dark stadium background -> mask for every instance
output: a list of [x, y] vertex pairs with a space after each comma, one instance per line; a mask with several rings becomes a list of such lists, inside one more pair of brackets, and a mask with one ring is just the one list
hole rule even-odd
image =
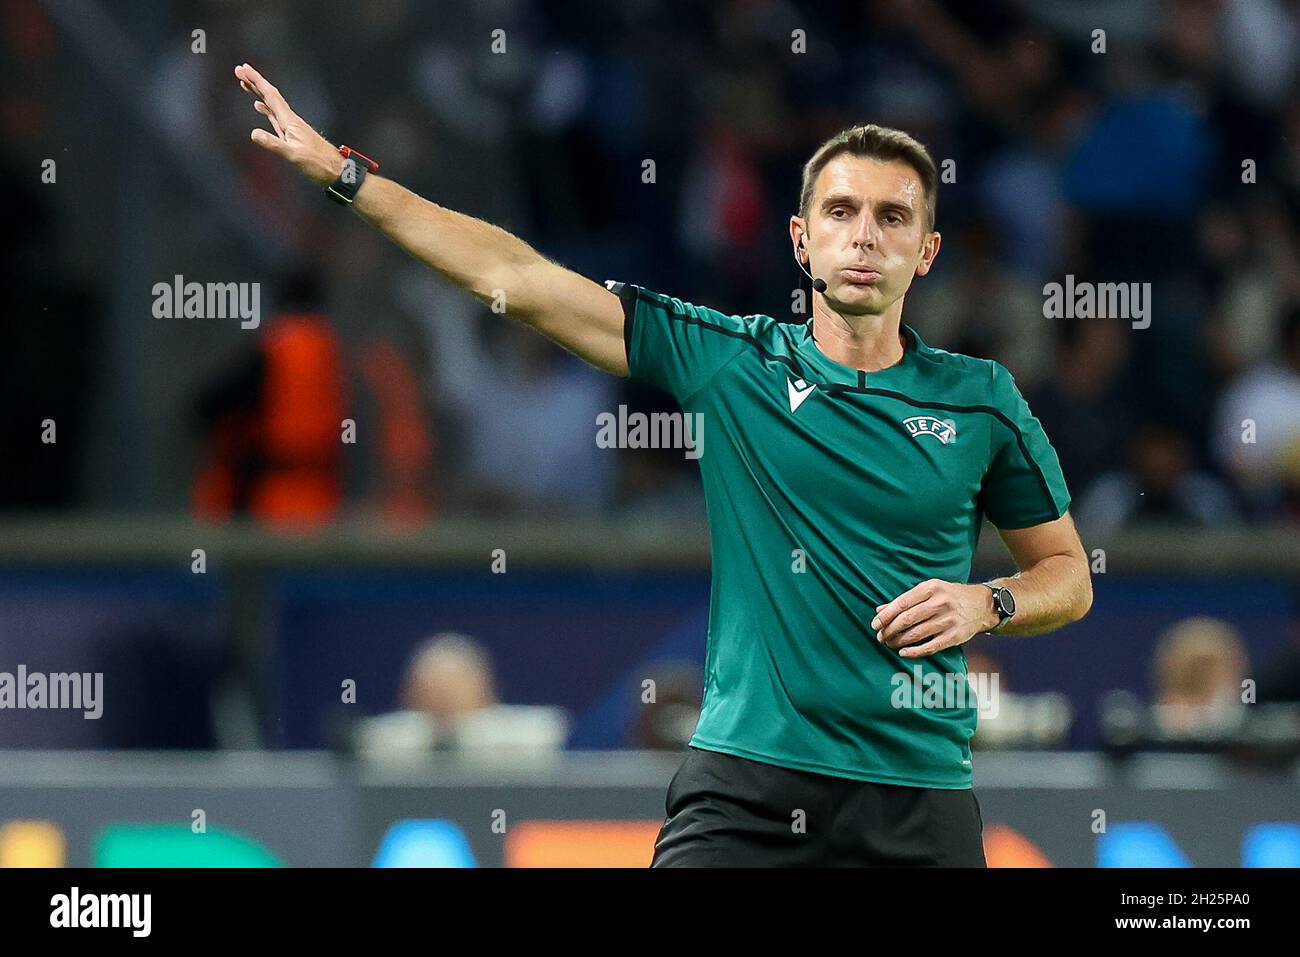
[[[698, 699], [708, 607], [708, 541], [695, 462], [674, 450], [599, 449], [594, 416], [620, 407], [671, 412], [670, 399], [601, 375], [432, 277], [247, 140], [256, 117], [230, 73], [240, 61], [256, 64], [318, 130], [378, 157], [384, 173], [441, 204], [498, 223], [584, 276], [633, 282], [726, 311], [788, 317], [801, 280], [786, 235], [803, 162], [826, 136], [860, 121], [902, 127], [950, 169], [939, 195], [940, 259], [908, 298], [906, 317], [930, 343], [1008, 365], [1060, 454], [1094, 572], [1095, 606], [1086, 620], [1040, 639], [976, 639], [967, 649], [998, 677], [1016, 722], [978, 743], [975, 778], [995, 863], [1300, 865], [1300, 241], [1300, 4], [1278, 0], [1175, 2], [539, 2], [193, 2], [0, 0], [0, 156], [5, 282], [0, 390], [0, 671], [103, 672], [105, 714], [0, 710], [0, 863], [107, 863], [123, 827], [190, 830], [192, 807], [281, 863], [561, 863], [574, 843], [595, 848], [584, 862], [642, 863]], [[460, 634], [461, 664], [492, 676], [478, 741], [392, 749], [411, 657], [429, 637]], [[152, 288], [175, 278], [260, 284], [262, 320], [154, 318]], [[1151, 284], [1150, 326], [1119, 317], [1046, 319], [1044, 285], [1086, 281]], [[1254, 698], [1179, 737], [1156, 706], [1214, 684], [1252, 686]], [[976, 573], [1004, 574], [1011, 559], [986, 527]], [[492, 809], [507, 806], [523, 830], [491, 831]], [[356, 442], [338, 442], [339, 415], [355, 421]], [[1098, 807], [1115, 823], [1104, 835], [1092, 826]]]

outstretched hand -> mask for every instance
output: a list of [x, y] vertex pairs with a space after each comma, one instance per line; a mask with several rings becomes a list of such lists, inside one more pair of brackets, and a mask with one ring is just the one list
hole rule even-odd
[[271, 125], [273, 132], [258, 128], [251, 132], [252, 142], [289, 161], [300, 172], [321, 186], [327, 186], [336, 181], [342, 173], [344, 161], [338, 150], [292, 110], [278, 89], [249, 64], [245, 63], [234, 68], [234, 73], [245, 91], [258, 98], [254, 105], [255, 110], [267, 118]]

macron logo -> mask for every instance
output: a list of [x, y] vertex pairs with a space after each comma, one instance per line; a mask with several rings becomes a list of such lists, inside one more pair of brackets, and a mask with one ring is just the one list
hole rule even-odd
[[788, 391], [791, 413], [795, 412], [806, 399], [815, 389], [815, 384], [808, 384], [801, 378], [796, 380], [788, 380]]

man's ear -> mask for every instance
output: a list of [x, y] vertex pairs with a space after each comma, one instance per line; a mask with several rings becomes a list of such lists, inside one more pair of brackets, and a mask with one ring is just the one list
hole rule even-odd
[[925, 276], [929, 271], [939, 251], [941, 244], [941, 233], [932, 230], [926, 237], [922, 244], [921, 251], [921, 258], [916, 269], [916, 276]]
[[806, 263], [807, 250], [806, 241], [806, 222], [796, 216], [792, 216], [790, 222], [790, 229], [794, 254], [800, 263]]

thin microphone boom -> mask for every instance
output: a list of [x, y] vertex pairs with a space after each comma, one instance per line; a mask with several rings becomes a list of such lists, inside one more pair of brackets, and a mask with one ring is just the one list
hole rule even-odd
[[797, 257], [796, 262], [799, 267], [809, 277], [812, 282], [812, 286], [815, 291], [819, 293], [824, 293], [827, 287], [826, 282], [822, 279], [813, 277], [809, 270], [803, 264]]

